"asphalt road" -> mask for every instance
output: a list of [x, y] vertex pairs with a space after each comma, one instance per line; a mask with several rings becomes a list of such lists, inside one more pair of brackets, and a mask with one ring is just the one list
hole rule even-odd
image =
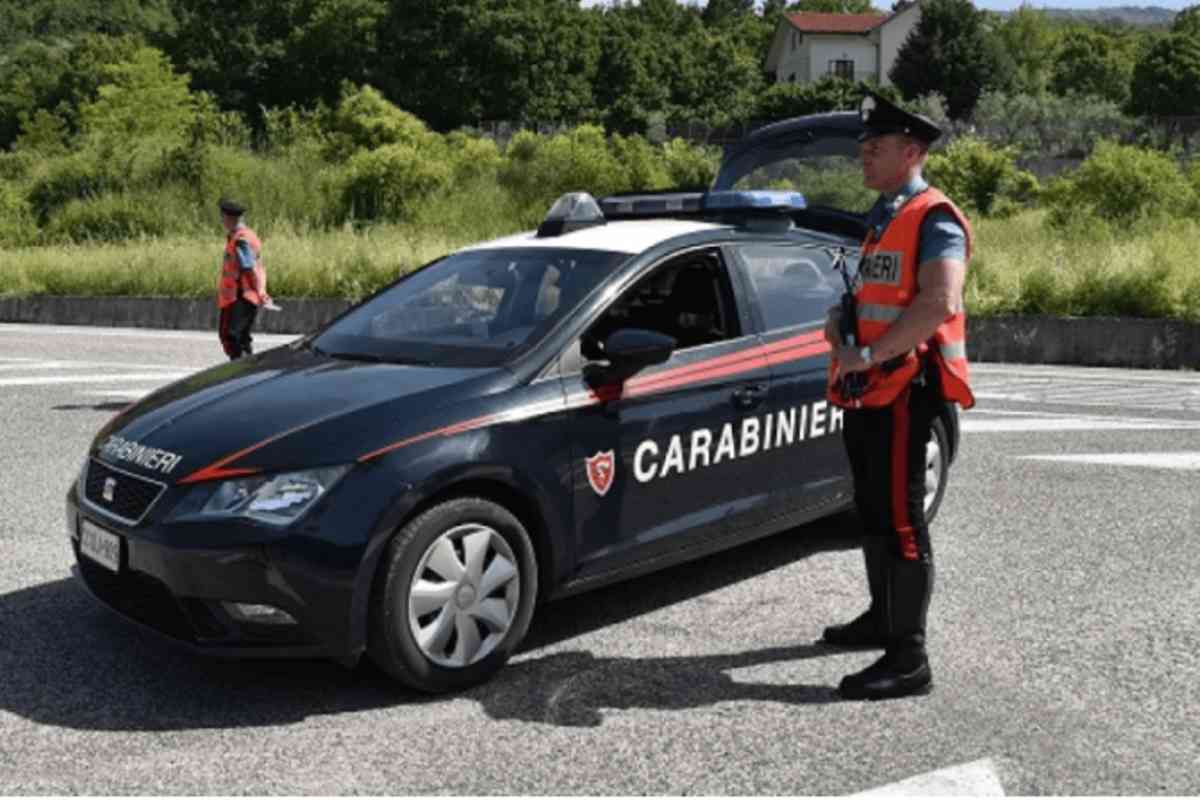
[[704, 560], [547, 606], [536, 617], [527, 645], [497, 680], [458, 696], [429, 698], [395, 687], [370, 667], [350, 671], [322, 662], [219, 662], [182, 653], [98, 608], [73, 582], [62, 500], [95, 431], [121, 406], [155, 386], [221, 359], [210, 334], [0, 325], [0, 794], [351, 794], [848, 794], [942, 774], [960, 794], [986, 793], [987, 783], [952, 783], [964, 764], [1008, 794], [1200, 794], [1200, 579], [1200, 374], [977, 365], [979, 406], [964, 416], [964, 441], [933, 536], [939, 571], [930, 617], [930, 650], [937, 689], [926, 697], [874, 703], [840, 702], [833, 690], [841, 675], [869, 663], [874, 653], [830, 651], [814, 643], [824, 625], [857, 615], [866, 600], [861, 560], [846, 520], [808, 526]]

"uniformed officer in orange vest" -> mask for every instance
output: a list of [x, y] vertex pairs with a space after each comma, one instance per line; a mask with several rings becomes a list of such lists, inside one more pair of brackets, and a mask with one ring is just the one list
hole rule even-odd
[[855, 331], [852, 345], [842, 340], [840, 307], [831, 309], [824, 334], [833, 348], [827, 399], [844, 409], [844, 440], [855, 483], [855, 501], [864, 529], [863, 545], [871, 602], [869, 609], [850, 623], [825, 628], [823, 641], [836, 645], [885, 649], [884, 655], [865, 669], [841, 679], [839, 694], [850, 699], [873, 699], [923, 693], [933, 686], [925, 645], [926, 616], [934, 579], [934, 564], [924, 512], [926, 447], [936, 414], [947, 400], [968, 408], [974, 404], [966, 360], [963, 285], [973, 240], [968, 220], [943, 193], [927, 185], [921, 174], [930, 146], [942, 133], [928, 118], [909, 112], [869, 92], [859, 108], [863, 126], [860, 149], [865, 186], [882, 194], [866, 218], [868, 227], [854, 284]]
[[243, 219], [246, 209], [243, 204], [228, 198], [223, 198], [218, 202], [226, 235], [226, 241], [218, 284], [217, 301], [219, 309], [219, 337], [224, 350], [232, 361], [252, 353], [252, 340], [251, 331], [260, 306], [271, 302], [266, 290], [266, 274], [263, 265], [260, 242], [255, 232], [245, 225]]

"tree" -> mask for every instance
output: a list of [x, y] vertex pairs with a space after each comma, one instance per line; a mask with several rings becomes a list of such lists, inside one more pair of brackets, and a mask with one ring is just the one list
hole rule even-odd
[[102, 144], [112, 149], [123, 150], [156, 139], [179, 142], [195, 120], [196, 103], [188, 88], [188, 77], [174, 72], [167, 57], [155, 48], [143, 47], [136, 51], [130, 60], [106, 66], [103, 70], [97, 98], [79, 107], [83, 134], [91, 144]]
[[719, 25], [739, 16], [753, 15], [755, 8], [755, 0], [708, 0], [701, 15], [706, 25]]
[[1013, 58], [1015, 66], [1014, 89], [1020, 92], [1037, 94], [1044, 90], [1050, 81], [1054, 49], [1057, 39], [1055, 31], [1046, 12], [1023, 4], [1009, 15], [998, 27], [996, 31], [1006, 50]]
[[1157, 42], [1135, 66], [1131, 86], [1131, 108], [1134, 113], [1161, 116], [1200, 115], [1200, 36], [1176, 33]]
[[970, 0], [927, 0], [921, 7], [921, 18], [901, 48], [889, 77], [909, 101], [930, 93], [938, 93], [945, 97], [950, 115], [956, 120], [968, 117], [983, 90], [991, 88], [1006, 90], [1011, 86], [1015, 69], [1011, 57], [1004, 51], [1002, 42], [989, 28], [989, 17], [976, 9]]
[[790, 3], [787, 7], [788, 13], [828, 13], [861, 14], [881, 13], [879, 9], [875, 8], [870, 0], [799, 0], [799, 2]]
[[1050, 86], [1055, 93], [1061, 95], [1092, 95], [1105, 98], [1123, 106], [1128, 100], [1134, 62], [1111, 36], [1092, 29], [1078, 28], [1065, 34], [1054, 57]]
[[1191, 35], [1200, 35], [1200, 5], [1196, 5], [1185, 8], [1176, 14], [1170, 29], [1172, 33]]

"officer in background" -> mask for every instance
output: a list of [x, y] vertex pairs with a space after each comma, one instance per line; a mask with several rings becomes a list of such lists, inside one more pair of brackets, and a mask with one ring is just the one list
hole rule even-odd
[[846, 344], [840, 332], [841, 308], [831, 309], [824, 332], [833, 349], [827, 399], [845, 409], [843, 437], [855, 482], [855, 502], [864, 527], [863, 548], [871, 600], [870, 609], [849, 623], [825, 628], [822, 640], [834, 645], [885, 649], [884, 655], [862, 671], [843, 677], [838, 691], [848, 699], [873, 699], [923, 693], [933, 685], [925, 647], [926, 616], [934, 578], [934, 564], [924, 512], [926, 446], [937, 413], [947, 399], [969, 409], [975, 402], [968, 383], [963, 286], [973, 237], [967, 219], [943, 193], [929, 186], [921, 177], [929, 146], [942, 134], [936, 125], [871, 93], [862, 100], [860, 150], [865, 186], [882, 194], [866, 218], [868, 227], [854, 289], [856, 315], [854, 345]]
[[219, 337], [224, 350], [231, 361], [252, 353], [252, 340], [251, 331], [260, 306], [271, 303], [266, 287], [266, 275], [261, 256], [261, 244], [256, 234], [242, 221], [246, 210], [243, 204], [228, 198], [221, 198], [218, 204], [226, 234], [226, 240], [218, 286], [217, 302], [219, 309]]

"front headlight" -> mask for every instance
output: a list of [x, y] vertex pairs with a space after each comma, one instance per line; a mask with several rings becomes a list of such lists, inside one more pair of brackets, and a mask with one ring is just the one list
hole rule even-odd
[[350, 465], [338, 466], [229, 480], [218, 484], [199, 511], [187, 515], [194, 517], [243, 517], [278, 526], [286, 525], [296, 520], [333, 486], [349, 470]]

